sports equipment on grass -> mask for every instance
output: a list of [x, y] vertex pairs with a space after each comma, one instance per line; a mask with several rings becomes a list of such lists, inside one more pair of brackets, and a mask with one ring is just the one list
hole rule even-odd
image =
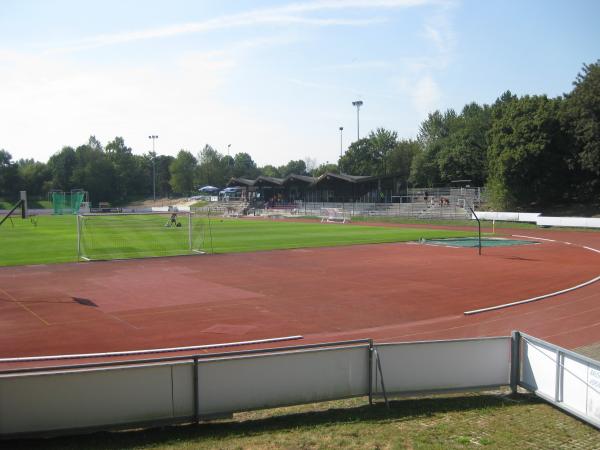
[[204, 253], [206, 234], [209, 230], [207, 219], [187, 212], [171, 212], [99, 214], [81, 214], [77, 216], [77, 251], [79, 260], [101, 260], [182, 255]]
[[85, 196], [85, 191], [72, 191], [71, 193], [59, 192], [52, 192], [52, 201], [54, 214], [58, 215], [67, 214], [77, 214], [79, 211], [83, 200]]

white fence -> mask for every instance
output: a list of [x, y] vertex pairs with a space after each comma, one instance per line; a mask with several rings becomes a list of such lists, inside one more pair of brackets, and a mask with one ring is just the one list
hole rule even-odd
[[0, 437], [41, 434], [53, 434], [166, 423], [187, 422], [228, 415], [234, 412], [353, 397], [383, 395], [386, 400], [389, 394], [408, 394], [489, 388], [511, 385], [514, 391], [520, 385], [597, 426], [600, 422], [600, 364], [542, 341], [515, 332], [512, 337], [505, 337], [399, 343], [374, 344], [369, 340], [362, 340], [264, 350], [249, 350], [221, 354], [158, 358], [141, 361], [94, 363], [67, 367], [5, 370], [0, 374]]
[[266, 351], [244, 351], [218, 355], [200, 355], [193, 357], [175, 357], [149, 360], [142, 363], [109, 363], [36, 370], [5, 371], [0, 376], [0, 434], [4, 436], [38, 433], [60, 433], [74, 430], [99, 429], [147, 424], [196, 420], [241, 411], [328, 400], [383, 393], [382, 375], [392, 392], [396, 393], [505, 385], [509, 383], [510, 337], [373, 345], [369, 340], [291, 347]]
[[[475, 211], [477, 217], [482, 220], [514, 221], [515, 222], [528, 222], [535, 223], [539, 226], [577, 227], [590, 228], [600, 228], [600, 218], [570, 217], [549, 217], [541, 216], [541, 213], [498, 212], [492, 211]], [[475, 219], [474, 214], [471, 219]]]
[[393, 203], [327, 202], [297, 202], [296, 207], [298, 214], [311, 216], [320, 216], [323, 209], [336, 209], [344, 212], [347, 216], [352, 217], [360, 216], [363, 217], [380, 217], [378, 216], [417, 218], [424, 219], [467, 219], [471, 216], [464, 208], [465, 203], [463, 199], [458, 199], [447, 204], [440, 204], [439, 201], [433, 201], [433, 198], [428, 201], [421, 199], [403, 197], [407, 202]]
[[591, 359], [557, 346], [524, 334], [520, 334], [520, 344], [521, 350], [519, 384], [547, 401], [595, 426], [600, 428], [600, 362]]

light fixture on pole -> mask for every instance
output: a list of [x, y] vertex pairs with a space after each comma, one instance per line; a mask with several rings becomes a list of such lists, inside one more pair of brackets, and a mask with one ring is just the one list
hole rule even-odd
[[352, 102], [352, 105], [356, 107], [357, 109], [357, 140], [361, 139], [360, 138], [360, 127], [359, 114], [360, 108], [363, 104], [363, 101], [359, 100]]
[[155, 162], [156, 158], [155, 149], [155, 140], [158, 139], [158, 135], [151, 135], [147, 137], [152, 140], [153, 166], [153, 200], [156, 201], [155, 176]]
[[228, 144], [227, 147], [227, 154], [229, 157], [230, 153], [230, 150], [231, 144]]

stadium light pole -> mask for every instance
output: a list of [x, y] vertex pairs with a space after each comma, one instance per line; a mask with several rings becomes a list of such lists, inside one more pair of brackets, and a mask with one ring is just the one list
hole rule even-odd
[[360, 108], [363, 104], [363, 101], [359, 100], [352, 102], [352, 105], [356, 107], [357, 109], [357, 142], [360, 138], [360, 127], [359, 114]]
[[155, 149], [155, 140], [158, 139], [158, 135], [152, 135], [148, 136], [152, 141], [153, 162], [153, 200], [155, 203], [156, 199], [155, 180], [155, 162], [156, 158]]
[[341, 159], [343, 155], [343, 126], [341, 126], [339, 127], [340, 135], [340, 165], [339, 169], [341, 175], [342, 173], [342, 168]]

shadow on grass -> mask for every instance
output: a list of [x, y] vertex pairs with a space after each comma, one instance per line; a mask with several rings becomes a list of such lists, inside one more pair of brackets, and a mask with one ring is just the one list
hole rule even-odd
[[[107, 432], [100, 432], [78, 436], [59, 437], [44, 439], [29, 439], [6, 442], [13, 449], [30, 448], [59, 449], [121, 449], [151, 447], [166, 445], [171, 446], [201, 444], [202, 440], [231, 439], [256, 436], [273, 432], [315, 428], [322, 426], [359, 423], [374, 425], [400, 421], [407, 422], [426, 419], [440, 414], [481, 409], [488, 410], [543, 402], [532, 395], [507, 396], [486, 394], [397, 400], [391, 400], [389, 410], [382, 401], [371, 406], [367, 404], [352, 406], [346, 406], [349, 402], [362, 400], [353, 400], [338, 402], [330, 402], [329, 408], [325, 410], [306, 411], [309, 406], [286, 408], [282, 410], [267, 410], [254, 413], [245, 413], [245, 417], [229, 420], [196, 424], [176, 425], [149, 429]], [[304, 410], [297, 412], [293, 410], [300, 408]]]

